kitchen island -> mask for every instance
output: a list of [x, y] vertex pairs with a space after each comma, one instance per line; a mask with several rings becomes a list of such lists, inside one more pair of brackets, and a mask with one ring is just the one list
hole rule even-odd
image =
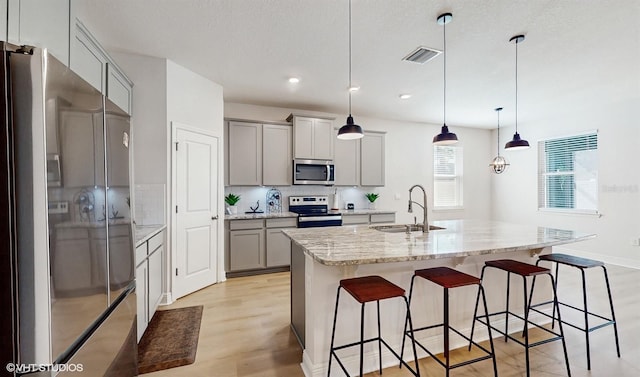
[[[369, 226], [348, 226], [323, 228], [289, 229], [283, 231], [292, 241], [291, 270], [291, 326], [304, 349], [301, 367], [307, 377], [326, 375], [336, 289], [341, 279], [370, 275], [379, 275], [408, 290], [414, 269], [447, 266], [479, 277], [485, 260], [509, 258], [535, 264], [535, 255], [550, 253], [551, 247], [591, 239], [596, 235], [575, 231], [478, 220], [437, 221], [432, 224], [443, 229], [422, 233], [421, 231], [388, 233]], [[411, 309], [415, 327], [436, 323], [442, 320], [442, 290], [425, 282], [417, 282]], [[359, 305], [347, 295], [342, 295], [336, 334], [336, 344], [350, 343], [359, 338]], [[394, 349], [399, 350], [402, 339], [404, 313], [402, 301], [381, 302], [382, 335]], [[464, 333], [470, 329], [476, 290], [468, 287], [456, 290], [451, 302], [451, 324]], [[488, 271], [483, 282], [487, 296], [490, 312], [504, 307], [506, 274]], [[434, 330], [419, 333], [418, 339], [435, 350], [442, 349], [441, 332]], [[377, 346], [371, 342], [365, 346], [365, 371], [377, 369]], [[521, 278], [512, 282], [511, 307], [517, 310], [522, 307]], [[356, 347], [343, 351], [345, 364], [348, 370], [357, 370], [358, 352]], [[535, 302], [550, 297], [550, 286], [547, 279], [540, 279], [536, 287]], [[376, 319], [375, 310], [369, 308], [366, 313], [365, 336], [372, 336]], [[397, 364], [389, 353], [383, 352], [383, 365], [388, 366]], [[485, 329], [476, 334], [479, 340], [487, 337]], [[464, 345], [460, 339], [452, 340], [452, 347]], [[501, 320], [492, 320], [499, 326]], [[405, 355], [412, 355], [407, 348]]]

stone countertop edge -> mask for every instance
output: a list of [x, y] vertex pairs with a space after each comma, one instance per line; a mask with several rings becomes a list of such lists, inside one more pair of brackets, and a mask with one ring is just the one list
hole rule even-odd
[[161, 231], [166, 229], [166, 225], [159, 224], [157, 225], [141, 225], [143, 226], [135, 225], [135, 241], [136, 239], [135, 246], [137, 247], [146, 242]]
[[280, 213], [267, 213], [253, 214], [251, 213], [247, 214], [243, 214], [231, 215], [225, 214], [224, 220], [244, 220], [259, 219], [282, 218], [297, 218], [299, 214], [285, 211]]
[[343, 215], [349, 216], [348, 215], [370, 214], [383, 214], [394, 213], [394, 215], [397, 211], [392, 210], [374, 209], [361, 209], [347, 210], [342, 210], [337, 210], [337, 212], [339, 212]]
[[[385, 233], [376, 230], [367, 225], [358, 225], [328, 228], [309, 228], [283, 229], [282, 232], [303, 249], [304, 253], [310, 256], [318, 263], [329, 266], [342, 266], [452, 258], [456, 258], [540, 249], [547, 247], [593, 239], [597, 235], [570, 230], [503, 223], [492, 221], [447, 220], [430, 223], [449, 229], [430, 231], [426, 237], [420, 232], [413, 232], [407, 237], [405, 233]], [[521, 231], [527, 233], [521, 236], [505, 234], [509, 239], [502, 239], [482, 237], [482, 231], [487, 232], [493, 230], [505, 232]], [[539, 240], [539, 232], [552, 234]], [[531, 237], [534, 232], [537, 238], [534, 242]], [[444, 237], [442, 243], [437, 240], [440, 236]]]
[[[285, 211], [280, 213], [245, 214], [229, 215], [225, 214], [224, 220], [242, 220], [278, 218], [287, 218], [298, 217], [299, 214]], [[330, 210], [333, 212], [339, 213], [346, 216], [350, 215], [371, 214], [380, 214], [395, 213], [397, 212], [392, 210], [372, 209], [357, 209], [353, 210]]]

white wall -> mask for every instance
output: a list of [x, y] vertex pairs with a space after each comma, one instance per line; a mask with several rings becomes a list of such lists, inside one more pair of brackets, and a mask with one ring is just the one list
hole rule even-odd
[[[597, 239], [569, 245], [563, 251], [612, 263], [640, 268], [640, 247], [631, 245], [631, 239], [640, 237], [640, 175], [637, 164], [640, 159], [640, 128], [637, 124], [638, 114], [637, 109], [640, 102], [640, 73], [637, 69], [628, 76], [628, 81], [636, 85], [617, 85], [613, 82], [611, 87], [577, 93], [573, 96], [558, 97], [558, 107], [541, 109], [539, 117], [519, 124], [519, 133], [530, 142], [531, 150], [503, 153], [511, 164], [506, 172], [492, 179], [493, 217], [498, 220], [577, 230], [596, 233]], [[599, 210], [602, 216], [555, 214], [537, 210], [538, 140], [565, 136], [590, 130], [598, 130], [599, 182]], [[503, 131], [502, 144], [513, 135], [513, 128]]]
[[[366, 130], [379, 131], [386, 131], [386, 186], [379, 188], [368, 188], [355, 190], [346, 188], [339, 189], [344, 199], [348, 197], [356, 199], [364, 192], [372, 191], [382, 194], [376, 202], [379, 209], [389, 209], [397, 212], [396, 222], [413, 222], [413, 215], [421, 216], [420, 210], [415, 210], [413, 214], [407, 214], [408, 189], [414, 184], [421, 184], [426, 188], [430, 209], [433, 202], [433, 152], [432, 137], [440, 132], [440, 125], [434, 125], [369, 118], [354, 114], [355, 122]], [[490, 201], [490, 171], [488, 167], [491, 156], [491, 131], [458, 127], [451, 125], [451, 130], [457, 134], [464, 149], [464, 209], [455, 211], [430, 211], [429, 220], [461, 218], [489, 219], [491, 210]], [[314, 115], [335, 117], [334, 126], [341, 126], [346, 121], [346, 114], [332, 114], [300, 110], [250, 105], [225, 102], [224, 107], [224, 117], [266, 121], [284, 121], [291, 112]], [[227, 187], [227, 191], [240, 192], [253, 198], [265, 197], [260, 188], [255, 188], [255, 193], [249, 188], [235, 189]], [[328, 194], [332, 190], [322, 187], [317, 187], [318, 194]], [[311, 189], [305, 188], [300, 192], [309, 193]], [[246, 206], [255, 204], [244, 202]], [[363, 207], [367, 202], [361, 201]]]
[[131, 120], [134, 149], [134, 183], [139, 184], [167, 184], [167, 177], [164, 173], [167, 169], [166, 161], [167, 151], [163, 148], [157, 148], [167, 144], [166, 120], [167, 112], [167, 82], [166, 78], [167, 60], [158, 58], [134, 54], [116, 53], [111, 53], [113, 58], [134, 83], [132, 100], [132, 116]]
[[[176, 122], [180, 124], [205, 130], [218, 137], [220, 142], [219, 146], [220, 158], [218, 162], [218, 218], [222, 219], [224, 215], [223, 157], [224, 153], [223, 144], [223, 87], [167, 59], [166, 77], [167, 81], [167, 133], [171, 135], [172, 123]], [[217, 243], [218, 257], [218, 268], [217, 281], [225, 281], [224, 266], [224, 232], [223, 221], [218, 221]], [[171, 152], [167, 157], [168, 168], [167, 172], [168, 182], [171, 182]], [[175, 224], [168, 222], [170, 231], [168, 244], [174, 245], [170, 235], [176, 231]], [[171, 184], [168, 184], [167, 208], [171, 208]], [[168, 140], [166, 150], [172, 151], [171, 144], [172, 140]], [[175, 252], [172, 252], [172, 262], [176, 260]], [[169, 267], [168, 271], [173, 271], [173, 267]]]

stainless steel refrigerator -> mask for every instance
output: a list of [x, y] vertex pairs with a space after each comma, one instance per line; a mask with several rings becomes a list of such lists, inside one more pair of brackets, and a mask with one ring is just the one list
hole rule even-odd
[[45, 369], [60, 370], [59, 376], [137, 376], [135, 272], [130, 202], [129, 165], [130, 147], [129, 116], [83, 80], [44, 50], [2, 43], [0, 112], [4, 121], [0, 143], [0, 219], [0, 339], [1, 373], [5, 373], [7, 363], [18, 364], [17, 372], [30, 371], [23, 365], [32, 364], [35, 372]]

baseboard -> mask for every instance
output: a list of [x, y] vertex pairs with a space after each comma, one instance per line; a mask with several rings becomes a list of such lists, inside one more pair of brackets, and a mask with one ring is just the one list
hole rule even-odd
[[169, 293], [164, 293], [161, 298], [159, 305], [160, 306], [164, 306], [172, 304], [174, 301], [172, 298], [170, 291]]

